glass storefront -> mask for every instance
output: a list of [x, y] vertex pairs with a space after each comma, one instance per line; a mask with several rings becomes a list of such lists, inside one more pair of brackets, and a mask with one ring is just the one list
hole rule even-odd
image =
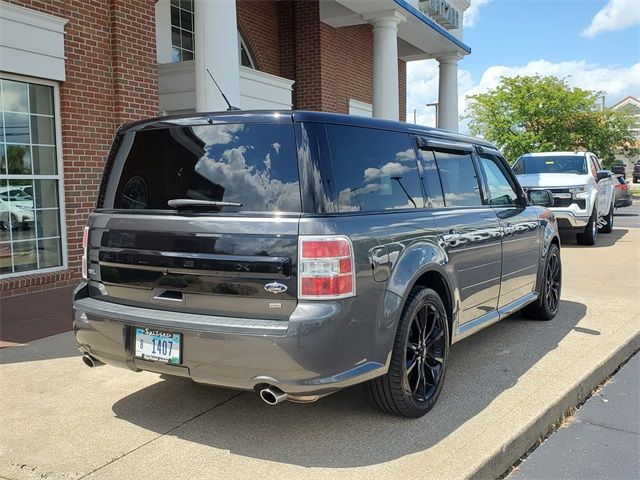
[[54, 87], [10, 79], [0, 78], [0, 278], [19, 273], [61, 267], [64, 262], [62, 244], [60, 192], [60, 173], [58, 169], [56, 125]]

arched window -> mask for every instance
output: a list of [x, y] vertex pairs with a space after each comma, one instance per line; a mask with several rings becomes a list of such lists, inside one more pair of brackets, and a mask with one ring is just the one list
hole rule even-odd
[[246, 67], [253, 69], [256, 69], [255, 63], [252, 55], [250, 50], [240, 32], [238, 32], [238, 46], [240, 65]]

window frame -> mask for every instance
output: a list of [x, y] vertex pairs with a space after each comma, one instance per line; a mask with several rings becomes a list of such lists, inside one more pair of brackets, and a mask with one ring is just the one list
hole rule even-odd
[[[483, 196], [483, 204], [493, 208], [511, 208], [516, 207], [521, 208], [525, 208], [527, 204], [526, 196], [515, 176], [514, 172], [502, 154], [497, 150], [478, 146], [477, 145], [473, 155], [476, 159], [477, 165], [481, 173], [482, 181], [482, 189], [486, 192]], [[487, 177], [482, 164], [482, 154], [492, 155], [496, 157], [502, 165], [501, 171], [505, 176], [511, 187], [517, 195], [517, 200], [516, 204], [508, 205], [490, 205], [490, 191]]]
[[[417, 148], [416, 157], [419, 164], [421, 160], [419, 156], [420, 150], [425, 151], [432, 152], [437, 170], [444, 205], [440, 207], [425, 207], [432, 209], [485, 209], [489, 207], [486, 192], [486, 185], [484, 181], [484, 175], [476, 155], [475, 146], [469, 143], [462, 143], [434, 137], [428, 137], [424, 135], [415, 136], [415, 144]], [[481, 201], [481, 205], [465, 206], [447, 205], [445, 189], [442, 183], [442, 179], [438, 157], [435, 153], [439, 151], [445, 153], [451, 153], [459, 155], [469, 155], [474, 169], [476, 179], [478, 183], [478, 189]], [[429, 192], [426, 192], [425, 204], [428, 199]], [[426, 185], [423, 188], [423, 196], [426, 190]]]
[[[256, 64], [253, 53], [241, 32], [238, 29], [238, 61], [239, 65], [253, 70], [257, 70]], [[242, 51], [243, 47], [246, 54], [250, 64], [249, 66], [242, 65]]]
[[[173, 51], [174, 48], [178, 49], [179, 56], [179, 60], [171, 63], [182, 63], [182, 62], [195, 60], [195, 46], [196, 41], [195, 28], [195, 6], [193, 0], [191, 0], [191, 10], [187, 10], [182, 7], [178, 1], [178, 5], [174, 5], [173, 2], [169, 1], [169, 43]], [[192, 31], [182, 27], [182, 11], [190, 13], [192, 20]], [[192, 39], [192, 49], [190, 49], [183, 47], [183, 32], [191, 33]], [[172, 7], [178, 9], [179, 19], [179, 24], [175, 26], [172, 22], [172, 16], [171, 11]], [[178, 29], [180, 37], [180, 45], [178, 46], [173, 44], [173, 30], [174, 28]], [[192, 54], [193, 58], [189, 60], [185, 60], [182, 53], [186, 51]]]
[[[407, 132], [400, 130], [373, 127], [365, 125], [355, 125], [342, 123], [322, 122], [324, 140], [326, 143], [323, 147], [327, 150], [323, 153], [329, 161], [331, 174], [331, 197], [332, 208], [336, 215], [363, 215], [387, 213], [414, 212], [427, 209], [427, 197], [425, 197], [425, 189], [422, 180], [421, 170], [422, 166], [416, 150], [414, 136]], [[416, 166], [416, 172], [420, 193], [422, 198], [423, 206], [416, 206], [415, 208], [379, 209], [352, 211], [341, 211], [339, 207], [338, 200], [339, 193], [336, 188], [335, 165], [332, 152], [331, 141], [327, 126], [336, 126], [346, 128], [355, 128], [372, 131], [386, 132], [405, 136], [409, 147], [414, 151], [414, 159]]]
[[[60, 87], [59, 82], [55, 81], [3, 72], [0, 72], [0, 78], [12, 81], [48, 86], [53, 88], [53, 111], [57, 171], [58, 175], [37, 175], [33, 174], [29, 176], [32, 180], [56, 180], [58, 183], [58, 203], [60, 226], [61, 258], [61, 265], [53, 267], [39, 268], [25, 271], [0, 274], [0, 280], [28, 275], [37, 275], [68, 270], [68, 255], [67, 230], [64, 177], [63, 160], [63, 152], [60, 97]], [[26, 175], [7, 174], [0, 175], [1, 179], [12, 180], [17, 180]], [[12, 266], [14, 261], [12, 253]]]

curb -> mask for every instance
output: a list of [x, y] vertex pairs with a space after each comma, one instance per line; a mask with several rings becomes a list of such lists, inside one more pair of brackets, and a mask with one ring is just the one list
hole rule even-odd
[[517, 436], [511, 439], [497, 449], [492, 456], [468, 476], [473, 479], [496, 479], [506, 472], [510, 467], [558, 422], [571, 409], [582, 402], [585, 398], [626, 360], [640, 348], [640, 331], [632, 337], [613, 354], [575, 384], [549, 407], [541, 416], [532, 419]]

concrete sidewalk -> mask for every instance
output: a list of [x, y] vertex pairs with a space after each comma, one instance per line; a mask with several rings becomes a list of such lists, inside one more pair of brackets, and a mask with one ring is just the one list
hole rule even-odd
[[563, 246], [564, 284], [559, 315], [551, 322], [535, 322], [516, 317], [499, 323], [453, 346], [445, 385], [437, 406], [425, 417], [413, 421], [379, 414], [362, 386], [346, 390], [309, 405], [285, 403], [272, 408], [260, 401], [257, 395], [200, 386], [179, 378], [167, 378], [150, 373], [135, 373], [106, 366], [90, 369], [82, 364], [69, 333], [0, 351], [0, 476], [12, 479], [114, 479], [137, 479], [158, 476], [174, 479], [319, 478], [361, 479], [400, 478], [495, 478], [506, 470], [569, 408], [575, 405], [640, 346], [640, 315], [637, 298], [640, 275], [640, 229], [616, 228], [612, 234], [600, 236], [597, 247], [578, 247], [570, 236]]
[[539, 479], [640, 479], [640, 355], [636, 355], [584, 404], [558, 431], [554, 433], [523, 462], [508, 478], [512, 480]]

